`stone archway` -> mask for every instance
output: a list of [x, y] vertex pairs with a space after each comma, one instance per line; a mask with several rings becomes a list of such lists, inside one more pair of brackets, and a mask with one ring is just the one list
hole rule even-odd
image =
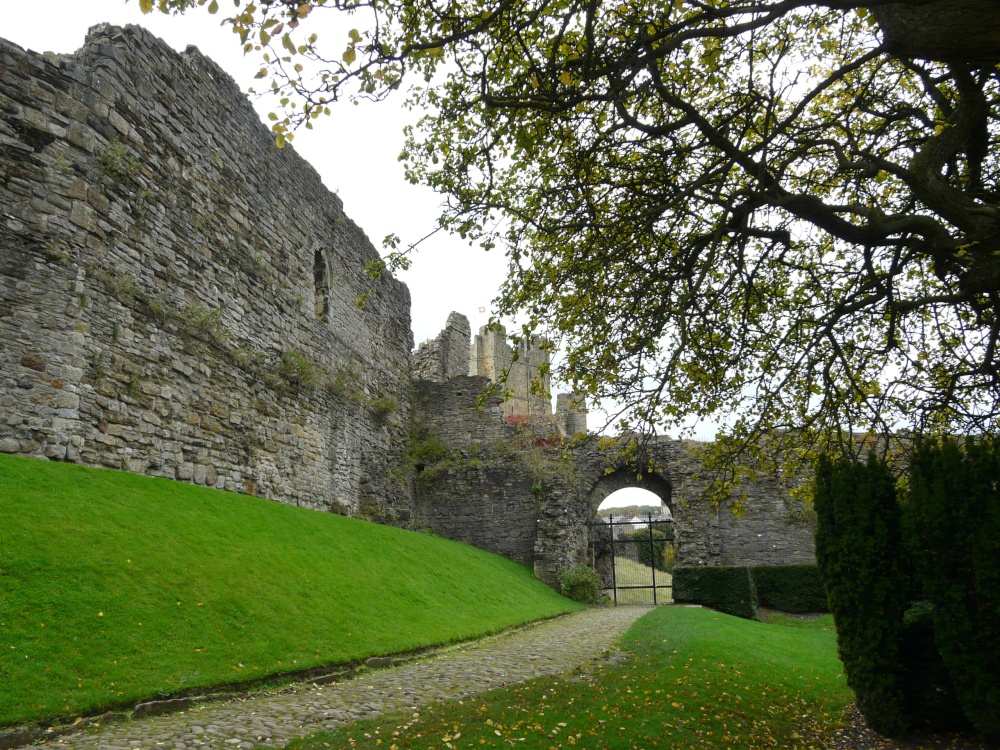
[[[649, 441], [638, 454], [627, 438], [609, 447], [607, 442], [595, 438], [575, 445], [567, 465], [572, 466], [571, 477], [547, 487], [538, 508], [533, 557], [533, 567], [537, 577], [558, 589], [559, 572], [581, 565], [594, 565], [590, 524], [597, 519], [597, 508], [608, 495], [620, 489], [635, 487], [650, 491], [677, 517], [678, 509], [673, 489], [678, 483], [671, 468], [675, 464], [676, 441]], [[636, 466], [657, 467], [655, 471], [639, 471]]]
[[672, 501], [672, 485], [668, 478], [658, 472], [654, 472], [640, 476], [633, 470], [623, 468], [601, 476], [592, 486], [588, 495], [588, 503], [596, 512], [601, 503], [610, 495], [622, 489], [635, 488], [646, 490], [657, 496], [663, 504], [673, 515], [674, 509]]
[[[677, 552], [674, 547], [672, 486], [669, 478], [656, 471], [641, 475], [633, 470], [621, 469], [600, 477], [588, 492], [587, 505], [593, 515], [588, 522], [588, 563], [599, 573], [605, 593], [617, 603], [662, 603], [670, 600], [670, 577], [664, 552], [670, 551], [669, 562]], [[666, 510], [665, 514], [642, 517], [619, 516], [599, 517], [598, 510], [605, 499], [622, 490], [631, 488], [644, 490]]]

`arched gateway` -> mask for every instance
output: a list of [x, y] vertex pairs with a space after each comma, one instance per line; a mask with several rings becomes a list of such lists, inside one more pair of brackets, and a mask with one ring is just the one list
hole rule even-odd
[[[657, 470], [644, 475], [630, 469], [621, 469], [601, 477], [590, 492], [589, 501], [597, 516], [588, 524], [589, 532], [588, 563], [597, 571], [601, 579], [603, 592], [613, 603], [665, 603], [672, 600], [672, 570], [676, 552], [670, 481]], [[602, 510], [604, 501], [626, 489], [641, 489], [643, 493], [633, 493], [628, 497], [649, 499], [635, 504], [648, 506], [646, 513], [637, 513], [634, 509], [611, 506]]]
[[[685, 484], [684, 472], [675, 470], [679, 442], [668, 440], [649, 440], [638, 453], [628, 440], [608, 441], [594, 438], [578, 444], [571, 450], [572, 479], [557, 487], [545, 499], [547, 512], [540, 514], [533, 563], [536, 576], [550, 583], [556, 583], [560, 571], [583, 564], [595, 567], [613, 597], [619, 573], [627, 574], [627, 586], [654, 586], [651, 573], [649, 581], [638, 580], [657, 556], [658, 569], [663, 570], [665, 546], [657, 536], [669, 537], [672, 546], [678, 544], [673, 521], [684, 516], [685, 510], [675, 502], [675, 487]], [[597, 511], [603, 499], [623, 488], [639, 488], [652, 492], [669, 511], [663, 519], [616, 519], [610, 523], [599, 520]], [[635, 533], [644, 529], [654, 537], [642, 543]], [[629, 562], [616, 567], [612, 559], [615, 553]], [[665, 586], [670, 581], [662, 575], [660, 585]]]

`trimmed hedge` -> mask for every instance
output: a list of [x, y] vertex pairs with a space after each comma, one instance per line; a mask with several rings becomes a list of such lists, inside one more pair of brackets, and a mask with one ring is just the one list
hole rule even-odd
[[1000, 486], [1000, 441], [993, 438], [969, 439], [963, 445], [950, 439], [920, 442], [910, 457], [908, 492], [899, 499], [886, 464], [870, 456], [867, 464], [821, 458], [816, 469], [814, 500], [818, 518], [817, 555], [837, 627], [839, 648], [849, 684], [855, 691], [860, 709], [876, 732], [896, 734], [912, 723], [940, 729], [965, 728], [969, 722], [990, 746], [1000, 745], [1000, 577]]
[[926, 601], [913, 602], [903, 617], [903, 640], [900, 651], [902, 666], [903, 691], [910, 714], [912, 723], [932, 730], [968, 732], [975, 730], [965, 715], [947, 667], [939, 651], [935, 638], [935, 630], [933, 620], [933, 605]]
[[757, 596], [752, 575], [748, 567], [714, 566], [710, 567], [691, 567], [675, 568], [672, 581], [673, 600], [677, 603], [689, 603], [700, 604], [728, 614], [751, 619], [757, 616]]
[[[756, 617], [758, 605], [793, 613], [830, 611], [817, 565], [802, 564], [774, 566], [724, 566], [675, 568], [673, 575], [673, 597], [675, 602], [696, 603], [742, 617]], [[752, 591], [752, 608], [743, 603]]]
[[829, 607], [826, 594], [818, 566], [814, 564], [798, 564], [800, 565], [756, 566], [750, 568], [757, 591], [758, 605], [790, 613], [819, 612], [829, 612]]

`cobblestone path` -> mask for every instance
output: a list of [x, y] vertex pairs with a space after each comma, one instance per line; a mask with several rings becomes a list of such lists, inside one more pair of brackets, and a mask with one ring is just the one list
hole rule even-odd
[[444, 650], [425, 659], [388, 669], [363, 673], [350, 681], [322, 686], [301, 685], [276, 693], [247, 697], [224, 703], [207, 703], [173, 714], [138, 719], [96, 728], [43, 743], [43, 747], [83, 750], [123, 750], [165, 748], [171, 750], [245, 750], [282, 747], [291, 739], [389, 711], [417, 707], [442, 699], [463, 698], [501, 686], [520, 683], [541, 676], [563, 674], [603, 655], [637, 619], [651, 608], [644, 606], [625, 606], [588, 610], [536, 624], [518, 630]]

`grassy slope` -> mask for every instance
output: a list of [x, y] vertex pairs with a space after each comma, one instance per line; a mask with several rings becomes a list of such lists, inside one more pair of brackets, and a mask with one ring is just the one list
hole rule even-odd
[[357, 724], [290, 745], [298, 750], [350, 747], [356, 749], [505, 748], [513, 746], [527, 750], [667, 748], [823, 748], [852, 698], [842, 675], [833, 632], [817, 628], [793, 628], [748, 621], [700, 608], [662, 607], [641, 618], [623, 640], [635, 657], [625, 664], [597, 670], [592, 679], [541, 679], [520, 687], [499, 690], [469, 701], [438, 704], [422, 710], [417, 719], [407, 713]]
[[578, 608], [534, 579], [526, 567], [455, 542], [254, 498], [140, 476], [0, 455], [0, 702], [0, 726], [56, 716], [74, 717], [107, 706], [152, 696], [462, 639]]

